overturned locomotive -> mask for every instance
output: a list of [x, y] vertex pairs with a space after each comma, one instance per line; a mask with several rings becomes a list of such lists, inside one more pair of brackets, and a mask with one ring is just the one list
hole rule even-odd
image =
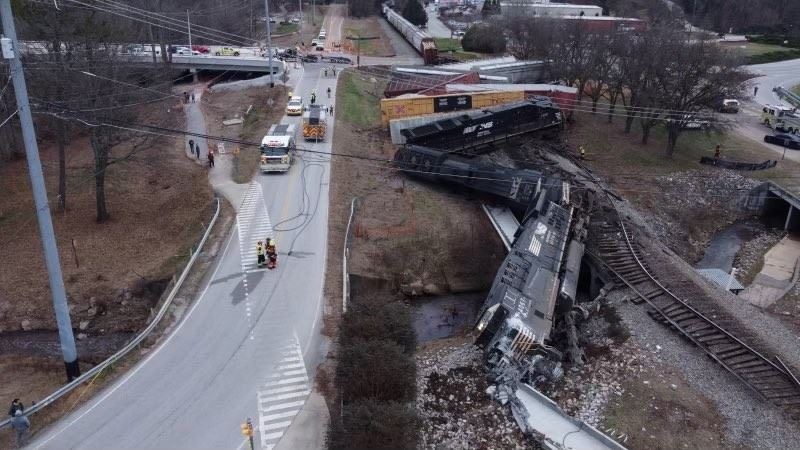
[[401, 130], [407, 144], [419, 145], [448, 151], [466, 156], [472, 156], [488, 151], [486, 145], [498, 140], [530, 133], [536, 133], [545, 138], [557, 136], [563, 129], [563, 116], [558, 106], [546, 97], [532, 97], [527, 100], [493, 107], [450, 118], [438, 120], [424, 125]]
[[535, 199], [537, 192], [554, 184], [560, 186], [562, 180], [545, 176], [540, 172], [528, 169], [514, 169], [478, 162], [446, 151], [415, 145], [406, 145], [395, 152], [394, 163], [395, 167], [413, 176], [433, 181], [460, 185], [478, 191], [488, 193], [506, 200], [513, 209], [525, 211]]

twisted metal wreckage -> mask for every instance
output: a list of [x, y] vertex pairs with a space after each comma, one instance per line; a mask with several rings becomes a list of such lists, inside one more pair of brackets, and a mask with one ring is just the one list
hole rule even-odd
[[[559, 109], [547, 98], [539, 97], [517, 103], [439, 121], [402, 131], [407, 143], [395, 153], [395, 166], [409, 175], [436, 182], [455, 184], [498, 198], [522, 218], [514, 241], [494, 280], [489, 293], [479, 313], [476, 325], [476, 344], [484, 349], [489, 376], [496, 386], [490, 390], [502, 404], [510, 399], [514, 408], [514, 394], [520, 382], [533, 386], [555, 381], [563, 375], [562, 361], [583, 364], [583, 353], [579, 346], [576, 323], [588, 317], [589, 305], [596, 308], [599, 302], [577, 304], [577, 297], [582, 265], [591, 209], [594, 199], [592, 189], [576, 185], [570, 173], [552, 168], [539, 170], [509, 168], [481, 161], [476, 156], [493, 151], [497, 142], [522, 134], [553, 135], [563, 130], [563, 119]], [[588, 295], [602, 297], [604, 290], [595, 288]]]

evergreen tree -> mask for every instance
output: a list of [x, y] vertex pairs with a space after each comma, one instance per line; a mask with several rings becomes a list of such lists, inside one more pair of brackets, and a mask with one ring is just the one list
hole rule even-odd
[[427, 15], [423, 7], [418, 0], [408, 0], [406, 4], [402, 11], [403, 17], [407, 19], [411, 23], [417, 26], [422, 27], [426, 25], [428, 20]]

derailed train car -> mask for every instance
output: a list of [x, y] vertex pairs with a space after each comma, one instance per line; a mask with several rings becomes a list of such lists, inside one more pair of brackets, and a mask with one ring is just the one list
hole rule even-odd
[[383, 4], [382, 9], [383, 14], [386, 19], [412, 46], [423, 58], [425, 65], [432, 65], [438, 63], [438, 50], [434, 38], [424, 31], [412, 24], [401, 15], [395, 11], [387, 4]]
[[528, 169], [513, 169], [482, 163], [438, 149], [413, 145], [406, 145], [397, 151], [394, 158], [395, 167], [413, 176], [433, 181], [460, 185], [470, 189], [490, 194], [507, 200], [514, 209], [524, 211], [534, 202], [537, 192], [552, 185], [561, 186], [561, 180], [544, 176], [541, 172]]
[[564, 184], [561, 189], [554, 185], [537, 193], [535, 203], [497, 274], [486, 300], [478, 315], [476, 344], [485, 349], [487, 364], [495, 377], [501, 378], [505, 376], [535, 384], [558, 379], [562, 375], [561, 362], [564, 356], [550, 341], [553, 328], [559, 314], [568, 311], [574, 306], [578, 272], [583, 254], [583, 246], [579, 239], [581, 232], [574, 228], [583, 226], [582, 221], [574, 223], [574, 210], [570, 203], [568, 185]]
[[402, 130], [401, 134], [405, 137], [406, 143], [454, 151], [468, 156], [480, 153], [477, 149], [481, 144], [495, 141], [502, 138], [527, 133], [538, 132], [547, 136], [556, 136], [563, 128], [563, 117], [558, 106], [546, 97], [533, 97], [524, 101], [506, 104], [468, 113], [458, 117], [443, 119], [419, 126]]

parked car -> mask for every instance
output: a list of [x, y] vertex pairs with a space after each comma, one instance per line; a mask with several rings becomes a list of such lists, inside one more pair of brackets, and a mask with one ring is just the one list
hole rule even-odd
[[683, 129], [688, 130], [707, 130], [710, 126], [710, 122], [707, 120], [699, 118], [693, 115], [686, 115], [682, 118], [684, 119]]
[[800, 136], [794, 134], [782, 133], [780, 134], [771, 135], [767, 135], [763, 138], [765, 142], [782, 146], [791, 149], [795, 149], [800, 150]]
[[301, 57], [301, 61], [305, 63], [314, 63], [319, 62], [319, 57], [315, 55], [305, 55]]
[[223, 47], [215, 52], [215, 56], [239, 56], [240, 52], [239, 51], [229, 47]]
[[739, 113], [740, 104], [738, 100], [734, 99], [725, 99], [721, 101], [718, 107], [719, 112], [726, 113]]
[[331, 63], [338, 64], [352, 64], [352, 60], [350, 58], [338, 56], [333, 56], [328, 58], [328, 59]]
[[184, 56], [198, 55], [201, 53], [200, 52], [193, 50], [189, 49], [188, 47], [182, 46], [179, 46], [175, 47], [171, 47], [170, 49], [171, 53]]
[[210, 49], [208, 47], [200, 45], [193, 45], [192, 48], [192, 50], [196, 51], [202, 54], [206, 54], [210, 53]]

